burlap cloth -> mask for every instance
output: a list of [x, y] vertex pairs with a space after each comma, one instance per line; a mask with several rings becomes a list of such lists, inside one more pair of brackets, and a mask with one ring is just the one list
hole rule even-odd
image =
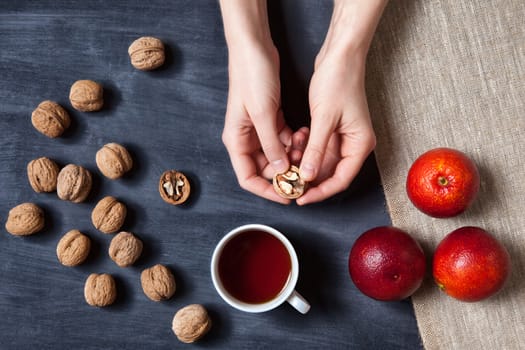
[[[513, 271], [510, 280], [502, 292], [484, 301], [471, 304], [457, 301], [440, 292], [429, 275], [422, 288], [412, 298], [419, 328], [425, 349], [525, 349], [525, 165], [525, 41], [525, 0], [458, 1], [454, 0], [391, 0], [384, 13], [369, 54], [367, 84], [370, 109], [378, 139], [376, 157], [393, 225], [408, 231], [421, 242], [429, 258], [440, 240], [450, 231], [464, 225], [481, 226], [494, 234], [508, 249], [511, 255]], [[464, 151], [478, 164], [481, 176], [480, 194], [471, 209], [458, 217], [449, 219], [433, 219], [417, 211], [408, 200], [405, 190], [406, 174], [412, 162], [424, 151], [440, 146], [448, 146]]]

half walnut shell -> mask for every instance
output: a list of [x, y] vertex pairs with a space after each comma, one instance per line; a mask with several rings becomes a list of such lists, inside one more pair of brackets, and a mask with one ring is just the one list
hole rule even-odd
[[283, 173], [278, 173], [274, 175], [273, 181], [273, 185], [274, 189], [281, 197], [289, 199], [295, 199], [300, 197], [304, 192], [306, 188], [306, 183], [300, 176], [298, 167], [292, 165], [289, 170]]
[[159, 185], [159, 192], [162, 199], [166, 202], [170, 204], [177, 205], [184, 203], [188, 198], [191, 191], [191, 187], [187, 177], [182, 173], [176, 170], [168, 170], [163, 173], [160, 178]]

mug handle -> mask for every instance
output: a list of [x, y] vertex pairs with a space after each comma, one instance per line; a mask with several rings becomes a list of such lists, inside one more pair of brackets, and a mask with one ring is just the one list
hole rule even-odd
[[303, 314], [305, 314], [309, 311], [311, 306], [310, 305], [303, 296], [301, 296], [298, 292], [294, 290], [290, 296], [288, 297], [287, 302], [292, 306], [298, 311]]

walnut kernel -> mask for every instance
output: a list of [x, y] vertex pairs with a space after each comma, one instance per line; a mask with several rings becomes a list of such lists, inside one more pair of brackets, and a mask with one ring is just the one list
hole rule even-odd
[[27, 166], [27, 174], [29, 182], [34, 191], [39, 193], [42, 192], [51, 192], [56, 191], [58, 174], [60, 170], [58, 165], [54, 161], [50, 159], [45, 157], [40, 157], [42, 158], [35, 159], [29, 162]]
[[126, 267], [132, 265], [140, 257], [143, 248], [143, 244], [141, 240], [131, 233], [127, 232], [120, 232], [113, 238], [110, 244], [109, 249], [109, 256], [118, 266], [122, 267]]
[[184, 203], [188, 198], [190, 194], [191, 190], [190, 184], [186, 176], [182, 173], [175, 170], [168, 170], [161, 175], [159, 183], [159, 192], [162, 199], [166, 202], [170, 204], [177, 205]]
[[85, 299], [88, 304], [92, 306], [100, 307], [104, 307], [112, 304], [115, 300], [117, 295], [116, 284], [114, 279], [111, 275], [107, 274], [100, 274], [92, 273], [87, 279], [85, 283], [84, 292]]
[[5, 226], [6, 230], [13, 235], [21, 236], [30, 235], [38, 232], [43, 229], [45, 222], [43, 210], [35, 204], [31, 203], [23, 203], [16, 206], [10, 210]]
[[110, 179], [116, 179], [122, 176], [132, 168], [133, 162], [129, 152], [122, 145], [115, 143], [108, 143], [96, 152], [96, 164], [103, 175]]
[[192, 343], [203, 337], [211, 328], [212, 323], [207, 311], [201, 304], [191, 304], [177, 311], [173, 319], [172, 326], [172, 330], [180, 341], [186, 343]]
[[99, 201], [94, 208], [91, 216], [92, 222], [96, 229], [108, 234], [117, 232], [122, 226], [125, 220], [127, 212], [126, 206], [115, 198], [111, 196], [106, 196]]
[[91, 243], [90, 239], [79, 231], [75, 229], [68, 232], [61, 238], [57, 245], [56, 252], [58, 259], [62, 265], [67, 266], [76, 266], [81, 264], [86, 259], [89, 254]]
[[53, 101], [46, 100], [40, 103], [32, 113], [31, 121], [33, 126], [41, 133], [51, 138], [55, 138], [63, 134], [64, 131], [69, 127], [71, 122], [70, 117], [66, 110], [59, 104]]
[[166, 266], [158, 264], [142, 271], [141, 276], [141, 285], [146, 296], [153, 301], [160, 301], [170, 299], [176, 291], [176, 281], [171, 271]]
[[80, 111], [85, 112], [97, 111], [101, 109], [103, 105], [103, 90], [102, 85], [94, 81], [90, 80], [78, 80], [71, 86], [69, 98], [72, 106], [76, 109]]
[[289, 170], [284, 173], [279, 173], [274, 176], [273, 181], [273, 186], [275, 191], [282, 197], [289, 199], [294, 199], [299, 197], [303, 194], [306, 187], [306, 182], [301, 179], [298, 168], [292, 165]]
[[161, 66], [165, 60], [165, 53], [164, 46], [161, 40], [153, 37], [141, 37], [133, 42], [128, 49], [128, 53], [130, 57], [131, 63], [134, 67], [140, 70], [146, 71], [155, 69]]
[[92, 184], [92, 177], [90, 172], [86, 169], [80, 166], [72, 164], [68, 164], [59, 172], [57, 180], [57, 194], [60, 199], [71, 201], [75, 203], [83, 202], [89, 194]]

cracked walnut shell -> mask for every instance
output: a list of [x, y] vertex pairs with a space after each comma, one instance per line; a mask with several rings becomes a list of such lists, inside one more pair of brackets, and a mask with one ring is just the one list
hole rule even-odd
[[190, 184], [186, 176], [182, 173], [175, 170], [168, 170], [163, 173], [160, 178], [159, 185], [159, 192], [162, 199], [166, 202], [170, 204], [177, 205], [184, 203], [188, 198], [190, 194], [191, 190]]
[[143, 246], [143, 242], [130, 232], [121, 232], [112, 239], [109, 248], [109, 256], [118, 266], [122, 267], [126, 267], [132, 265], [140, 256], [142, 252]]
[[166, 266], [158, 264], [142, 271], [141, 276], [141, 285], [146, 296], [153, 301], [160, 301], [170, 299], [176, 291], [176, 281], [171, 271]]
[[92, 184], [92, 177], [90, 172], [84, 168], [74, 164], [68, 164], [59, 172], [57, 180], [57, 194], [60, 199], [70, 201], [77, 203], [83, 202], [89, 194]]
[[13, 235], [22, 236], [31, 235], [38, 232], [43, 229], [45, 222], [44, 215], [44, 211], [34, 203], [23, 203], [16, 206], [10, 210], [5, 226], [6, 230]]
[[88, 304], [92, 306], [100, 307], [104, 307], [112, 304], [116, 299], [117, 293], [115, 280], [111, 275], [107, 274], [100, 274], [92, 273], [87, 279], [85, 283], [84, 292], [85, 299]]
[[128, 51], [132, 65], [137, 69], [145, 71], [152, 70], [157, 68], [164, 64], [165, 58], [165, 50], [162, 41], [154, 37], [142, 37], [137, 39], [129, 46]]
[[273, 185], [274, 189], [281, 197], [289, 199], [295, 199], [299, 197], [303, 194], [306, 187], [306, 182], [301, 179], [298, 168], [292, 165], [289, 170], [284, 173], [279, 173], [274, 176], [273, 181]]
[[91, 242], [89, 238], [78, 230], [75, 229], [68, 232], [61, 238], [57, 245], [56, 251], [57, 257], [60, 263], [65, 266], [77, 266], [84, 262], [90, 252]]
[[42, 158], [35, 159], [29, 162], [27, 166], [27, 174], [29, 182], [34, 191], [39, 193], [44, 192], [51, 192], [56, 191], [58, 174], [60, 170], [58, 165], [54, 161], [50, 159], [45, 157], [40, 157]]
[[97, 203], [92, 212], [91, 217], [94, 227], [104, 233], [108, 234], [117, 232], [122, 226], [125, 220], [127, 212], [126, 206], [115, 198], [111, 196], [106, 196]]
[[41, 133], [51, 138], [55, 138], [63, 134], [64, 131], [69, 127], [71, 122], [70, 117], [66, 110], [60, 105], [53, 101], [48, 100], [41, 102], [33, 112], [31, 117], [32, 125]]
[[71, 87], [69, 97], [71, 104], [76, 110], [84, 112], [88, 112], [97, 111], [101, 109], [103, 105], [103, 87], [98, 83], [94, 81], [90, 80], [77, 80]]
[[177, 311], [173, 319], [172, 326], [172, 330], [180, 341], [186, 343], [193, 343], [202, 337], [210, 330], [212, 323], [207, 311], [201, 304], [191, 304]]
[[126, 148], [116, 143], [108, 143], [96, 152], [96, 164], [103, 175], [110, 179], [116, 179], [122, 176], [132, 168], [133, 164], [132, 158]]

